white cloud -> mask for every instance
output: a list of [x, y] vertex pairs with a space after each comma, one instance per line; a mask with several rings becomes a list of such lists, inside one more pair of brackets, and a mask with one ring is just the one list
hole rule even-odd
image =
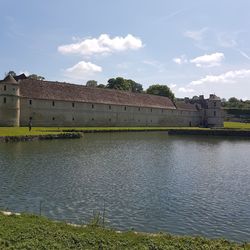
[[249, 60], [250, 60], [250, 56], [246, 53], [243, 51], [239, 49], [238, 48], [239, 53], [245, 58]]
[[178, 85], [174, 84], [171, 84], [168, 86], [172, 89], [173, 89]]
[[207, 31], [207, 28], [203, 28], [199, 30], [186, 31], [184, 32], [184, 36], [196, 41], [200, 41], [203, 40], [204, 33]]
[[78, 42], [66, 45], [62, 45], [58, 47], [58, 51], [63, 54], [79, 54], [83, 55], [88, 56], [95, 54], [105, 54], [120, 51], [131, 50], [135, 50], [139, 49], [143, 47], [142, 41], [138, 38], [133, 36], [134, 35], [129, 34], [125, 37], [121, 37], [117, 36], [113, 38], [112, 38], [107, 34], [102, 34], [97, 38], [88, 38]]
[[190, 60], [190, 62], [195, 64], [198, 67], [209, 67], [220, 66], [221, 62], [224, 58], [224, 54], [223, 53], [215, 52], [217, 53], [209, 54], [211, 55], [206, 54], [202, 56], [200, 56]]
[[187, 93], [191, 93], [195, 91], [194, 89], [190, 88], [181, 87], [179, 88], [178, 89], [179, 92]]
[[209, 83], [233, 83], [240, 79], [250, 77], [250, 69], [240, 69], [242, 70], [229, 71], [225, 73], [218, 75], [208, 75], [198, 80], [194, 81], [191, 82], [190, 85], [199, 85]]
[[173, 62], [174, 62], [179, 65], [187, 63], [188, 61], [185, 55], [181, 55], [180, 57], [173, 58]]
[[77, 64], [72, 67], [65, 70], [65, 75], [71, 78], [80, 79], [84, 79], [89, 76], [94, 74], [95, 73], [102, 72], [102, 67], [101, 67], [90, 62], [81, 61], [77, 63]]

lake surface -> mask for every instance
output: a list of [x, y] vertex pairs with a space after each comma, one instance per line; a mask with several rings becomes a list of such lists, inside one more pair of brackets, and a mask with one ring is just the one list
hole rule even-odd
[[105, 205], [105, 216], [108, 221], [107, 225], [116, 229], [125, 230], [133, 229], [139, 231], [155, 232], [164, 231], [176, 234], [201, 235], [212, 238], [217, 237], [224, 237], [231, 240], [242, 241], [250, 241], [250, 140], [243, 140], [220, 138], [200, 137], [169, 136], [164, 132], [134, 133], [85, 134], [83, 139], [75, 140], [65, 140], [43, 141], [0, 144], [0, 208], [15, 211], [26, 211], [39, 214], [40, 201], [42, 201], [42, 214], [51, 218], [76, 223], [88, 223], [93, 216], [93, 212], [102, 212]]

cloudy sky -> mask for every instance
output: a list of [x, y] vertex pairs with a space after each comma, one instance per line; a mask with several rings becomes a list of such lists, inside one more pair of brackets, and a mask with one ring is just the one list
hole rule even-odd
[[140, 83], [146, 88], [152, 84], [167, 84], [173, 91], [177, 97], [214, 93], [219, 96], [227, 98], [234, 96], [244, 99], [250, 99], [250, 0], [188, 0], [125, 0], [52, 0], [35, 1], [31, 0], [0, 0], [0, 66], [3, 78], [5, 72], [12, 70], [17, 72], [34, 73], [44, 76], [48, 80], [64, 81], [81, 84], [85, 84], [87, 80], [93, 79], [105, 84], [109, 78], [120, 76], [132, 79]]

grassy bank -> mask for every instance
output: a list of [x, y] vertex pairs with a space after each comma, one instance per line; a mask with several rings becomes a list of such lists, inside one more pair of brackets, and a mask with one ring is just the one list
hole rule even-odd
[[[26, 127], [0, 127], [0, 136], [21, 136], [38, 135], [59, 134], [65, 132], [73, 131], [90, 132], [121, 131], [167, 131], [172, 129], [185, 130], [208, 130], [208, 128], [190, 127], [34, 127], [31, 131]], [[229, 122], [225, 122], [224, 124], [224, 128], [229, 129], [246, 129], [246, 130], [250, 129], [250, 123]]]
[[42, 217], [31, 215], [15, 215], [7, 216], [0, 213], [0, 249], [56, 249], [133, 249], [197, 249], [250, 249], [250, 244], [238, 244], [223, 240], [211, 240], [200, 237], [179, 237], [166, 234], [146, 234], [131, 232], [127, 232], [119, 233], [112, 230], [92, 226], [82, 227], [71, 226], [61, 222], [54, 222]]

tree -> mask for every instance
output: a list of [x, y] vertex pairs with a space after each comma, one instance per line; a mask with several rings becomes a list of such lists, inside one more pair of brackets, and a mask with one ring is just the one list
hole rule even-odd
[[143, 88], [142, 85], [130, 79], [125, 79], [121, 77], [116, 77], [118, 78], [112, 78], [108, 80], [108, 84], [107, 84], [106, 88], [115, 89], [123, 90], [128, 91], [136, 92], [140, 93], [143, 92]]
[[147, 94], [151, 94], [155, 95], [164, 96], [170, 98], [172, 100], [174, 100], [175, 97], [174, 94], [167, 85], [163, 85], [155, 84], [156, 85], [151, 85], [146, 91]]
[[98, 86], [97, 84], [97, 88], [105, 88], [107, 86], [103, 84], [99, 84]]
[[97, 87], [97, 81], [94, 80], [90, 80], [86, 82], [86, 86], [89, 87]]
[[14, 77], [16, 76], [16, 75], [15, 71], [11, 70], [9, 72], [5, 73], [5, 76], [9, 76], [10, 75]]
[[240, 101], [235, 97], [231, 97], [231, 99], [230, 97], [228, 101], [231, 103], [236, 103]]
[[28, 76], [29, 79], [40, 80], [44, 80], [46, 79], [42, 76], [36, 75], [37, 74], [32, 74]]
[[122, 77], [118, 77], [116, 78], [112, 78], [108, 80], [108, 85], [107, 83], [106, 88], [113, 89], [123, 90], [127, 91], [131, 90], [131, 86], [129, 82], [123, 78]]
[[142, 93], [143, 92], [143, 88], [142, 85], [130, 79], [129, 80], [125, 80], [130, 84], [131, 88], [132, 93], [133, 92]]

